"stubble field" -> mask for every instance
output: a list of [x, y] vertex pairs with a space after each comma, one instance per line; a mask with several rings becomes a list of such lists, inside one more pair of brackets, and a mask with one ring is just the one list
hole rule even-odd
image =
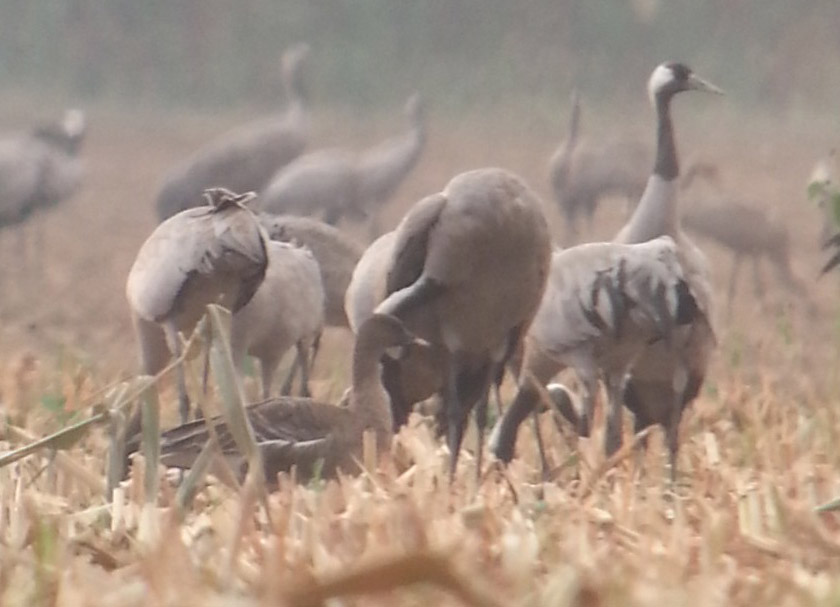
[[[719, 165], [724, 188], [783, 219], [791, 232], [793, 267], [810, 291], [796, 295], [784, 291], [765, 267], [766, 294], [756, 297], [747, 263], [732, 313], [719, 306], [720, 343], [705, 388], [681, 426], [680, 479], [675, 496], [667, 491], [660, 433], [655, 429], [648, 453], [604, 464], [601, 432], [580, 440], [545, 414], [542, 420], [556, 472], [553, 482], [541, 484], [532, 432], [523, 427], [516, 461], [504, 471], [491, 466], [476, 486], [472, 454], [466, 453], [451, 486], [444, 472], [447, 455], [421, 418], [399, 435], [391, 463], [377, 473], [299, 488], [287, 482], [269, 498], [270, 515], [254, 514], [239, 494], [215, 483], [202, 492], [183, 524], [169, 516], [173, 490], [163, 487], [158, 525], [164, 542], [137, 535], [141, 499], [138, 480], [128, 482], [120, 513], [113, 512], [101, 494], [106, 440], [99, 428], [51, 462], [47, 451], [0, 470], [0, 604], [120, 605], [259, 604], [315, 604], [334, 592], [343, 604], [604, 605], [833, 604], [840, 595], [840, 527], [835, 513], [816, 514], [813, 508], [840, 495], [836, 372], [840, 349], [837, 279], [816, 279], [824, 257], [819, 250], [819, 216], [804, 196], [810, 167], [836, 140], [836, 131], [800, 115], [745, 117], [719, 100], [676, 101], [677, 139], [683, 158], [709, 157]], [[248, 117], [241, 115], [127, 113], [107, 108], [91, 113], [85, 188], [76, 198], [27, 227], [29, 248], [21, 251], [17, 234], [0, 231], [0, 411], [32, 437], [46, 435], [72, 416], [86, 417], [110, 386], [136, 375], [135, 347], [124, 294], [124, 280], [138, 247], [155, 225], [153, 198], [167, 167], [211, 137]], [[443, 187], [450, 177], [465, 169], [496, 165], [519, 172], [541, 196], [558, 239], [563, 227], [548, 190], [545, 162], [565, 130], [562, 106], [556, 116], [521, 117], [522, 108], [458, 120], [432, 120], [428, 145], [421, 162], [384, 213], [383, 225], [393, 226], [410, 203]], [[360, 147], [403, 127], [397, 111], [375, 119], [332, 112], [317, 116], [312, 148], [338, 144]], [[350, 336], [333, 329], [315, 369], [315, 396], [334, 399], [347, 384]], [[712, 260], [720, 305], [725, 302], [730, 256], [712, 243], [697, 240]], [[609, 201], [600, 209], [592, 239], [612, 237], [623, 218], [623, 202]], [[622, 116], [614, 111], [584, 117], [584, 132], [603, 134], [621, 125]], [[653, 113], [639, 105], [625, 130], [647, 139]], [[8, 107], [6, 129], [36, 117], [22, 101]], [[170, 382], [163, 382], [164, 421], [173, 422], [175, 401]], [[3, 428], [1, 451], [26, 441], [15, 428]], [[368, 235], [363, 225], [346, 226], [361, 241]], [[33, 243], [39, 230], [44, 244], [39, 251]]]

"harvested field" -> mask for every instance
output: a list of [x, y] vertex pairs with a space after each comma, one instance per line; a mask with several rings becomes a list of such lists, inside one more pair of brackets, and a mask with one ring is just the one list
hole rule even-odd
[[[446, 477], [447, 454], [425, 419], [415, 415], [381, 468], [359, 477], [299, 487], [286, 477], [267, 501], [268, 511], [247, 494], [210, 481], [181, 522], [174, 515], [175, 488], [169, 480], [161, 483], [158, 509], [143, 509], [142, 473], [125, 482], [113, 506], [104, 499], [106, 428], [98, 426], [56, 455], [45, 449], [0, 470], [0, 605], [315, 605], [335, 596], [341, 604], [594, 605], [830, 605], [840, 596], [840, 515], [814, 509], [840, 495], [840, 458], [838, 285], [834, 276], [816, 280], [824, 257], [819, 250], [820, 217], [804, 196], [811, 164], [837, 141], [836, 123], [792, 114], [781, 120], [758, 116], [746, 121], [726, 102], [687, 101], [674, 104], [682, 155], [713, 156], [728, 187], [786, 219], [791, 233], [793, 269], [809, 286], [816, 313], [781, 288], [768, 273], [768, 293], [761, 302], [753, 296], [748, 272], [731, 317], [720, 319], [721, 340], [706, 386], [681, 426], [680, 478], [674, 495], [667, 490], [662, 437], [656, 428], [644, 456], [627, 447], [608, 463], [603, 460], [601, 419], [592, 438], [579, 439], [547, 413], [541, 419], [555, 470], [552, 482], [541, 483], [533, 433], [522, 430], [516, 459], [505, 471], [491, 466], [476, 485], [472, 453], [464, 453], [453, 484]], [[20, 250], [16, 233], [0, 232], [0, 413], [0, 454], [86, 417], [137, 370], [123, 282], [139, 245], [154, 226], [153, 196], [167, 167], [205, 140], [242, 120], [243, 115], [159, 115], [102, 108], [90, 112], [91, 133], [84, 150], [89, 172], [84, 190], [73, 200], [34, 221], [42, 224], [44, 249]], [[455, 122], [434, 118], [426, 154], [387, 210], [385, 225], [393, 225], [412, 202], [439, 188], [460, 170], [496, 164], [517, 171], [542, 195], [556, 234], [562, 233], [546, 180], [546, 162], [563, 130], [563, 118], [518, 121], [502, 109]], [[345, 121], [341, 113], [319, 115], [314, 147], [339, 143], [361, 146], [391, 131], [400, 118]], [[315, 396], [336, 400], [348, 381], [350, 338], [340, 331], [329, 332], [313, 378]], [[600, 208], [594, 238], [610, 238], [622, 220], [623, 203]], [[713, 263], [717, 289], [723, 299], [729, 274], [729, 254], [701, 241]], [[170, 380], [163, 378], [163, 424], [174, 422], [176, 395]], [[24, 102], [9, 106], [3, 128], [27, 123], [32, 113]], [[605, 130], [615, 116], [605, 112], [600, 120], [586, 119], [592, 133]], [[652, 124], [652, 114], [642, 105], [634, 110]], [[364, 225], [347, 228], [362, 239]]]

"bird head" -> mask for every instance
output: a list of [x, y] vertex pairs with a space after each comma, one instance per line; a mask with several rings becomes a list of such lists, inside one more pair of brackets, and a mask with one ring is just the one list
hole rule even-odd
[[412, 334], [398, 318], [390, 315], [376, 313], [369, 318], [360, 326], [357, 336], [357, 342], [375, 345], [379, 347], [392, 358], [399, 360], [410, 346], [417, 345], [428, 347], [428, 343]]
[[656, 98], [661, 97], [669, 98], [680, 92], [694, 90], [703, 91], [718, 94], [724, 94], [721, 89], [696, 75], [688, 66], [678, 62], [666, 62], [656, 67], [652, 73], [648, 83], [648, 93], [652, 104], [656, 105]]

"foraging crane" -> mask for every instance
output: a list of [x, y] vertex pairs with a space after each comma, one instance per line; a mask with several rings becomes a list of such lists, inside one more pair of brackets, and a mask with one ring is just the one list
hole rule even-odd
[[685, 192], [698, 176], [713, 184], [715, 192], [706, 199], [693, 198], [682, 216], [682, 225], [687, 231], [713, 241], [730, 251], [733, 257], [727, 300], [727, 310], [731, 314], [741, 263], [745, 257], [752, 261], [754, 288], [757, 297], [763, 297], [764, 290], [760, 267], [762, 258], [766, 259], [773, 267], [779, 280], [787, 291], [798, 298], [805, 296], [812, 311], [815, 306], [808, 296], [806, 284], [793, 273], [790, 261], [790, 239], [788, 230], [784, 222], [772, 217], [757, 205], [744, 202], [723, 191], [719, 186], [720, 180], [716, 164], [706, 161], [695, 161], [689, 165], [681, 179], [680, 191]]
[[[308, 481], [318, 470], [322, 477], [332, 477], [340, 470], [347, 474], [359, 471], [358, 462], [362, 461], [363, 433], [367, 431], [374, 431], [378, 453], [388, 453], [393, 435], [393, 425], [388, 397], [380, 381], [379, 361], [387, 349], [411, 346], [416, 340], [397, 319], [376, 313], [359, 328], [353, 351], [352, 383], [346, 398], [347, 405], [342, 407], [305, 398], [279, 397], [252, 405], [245, 409], [261, 451], [268, 483], [274, 485], [278, 471], [288, 471], [295, 465], [297, 481]], [[207, 423], [213, 423], [223, 455], [231, 460], [235, 471], [244, 477], [243, 460], [223, 420], [219, 416], [208, 422], [204, 420], [193, 421], [163, 433], [161, 444], [161, 461], [168, 466], [190, 468], [208, 439]]]
[[259, 219], [271, 240], [286, 242], [296, 242], [308, 248], [318, 262], [323, 282], [325, 297], [325, 322], [326, 326], [343, 327], [350, 327], [344, 308], [345, 293], [350, 283], [353, 271], [363, 252], [363, 247], [335, 227], [312, 218], [290, 215], [274, 215], [267, 213], [258, 213]]
[[[386, 353], [382, 359], [382, 380], [390, 398], [395, 432], [407, 422], [414, 404], [429, 398], [441, 390], [445, 373], [445, 357], [440, 348], [425, 344], [414, 344], [404, 350], [398, 361]], [[346, 290], [345, 301], [346, 317], [354, 333], [373, 315], [377, 307], [387, 296], [387, 277], [393, 261], [397, 232], [392, 230], [377, 238], [364, 252], [353, 270], [351, 280]]]
[[328, 224], [336, 225], [343, 217], [364, 218], [377, 213], [417, 163], [426, 141], [426, 123], [423, 102], [417, 93], [408, 100], [405, 110], [410, 123], [410, 130], [360, 153], [339, 149], [324, 149], [302, 156], [277, 173], [261, 193], [258, 203], [260, 209], [271, 214], [321, 215]]
[[[324, 325], [335, 327], [350, 327], [344, 307], [344, 299], [356, 264], [362, 255], [363, 249], [360, 245], [336, 228], [313, 218], [290, 215], [273, 215], [266, 213], [258, 213], [259, 219], [270, 239], [285, 242], [297, 242], [310, 250], [318, 263], [323, 284], [324, 298]], [[318, 350], [319, 339], [312, 349], [312, 356], [308, 363], [304, 363], [300, 356], [296, 357], [284, 383], [282, 394], [289, 394], [295, 375], [306, 364], [311, 368]]]
[[157, 197], [157, 213], [161, 221], [183, 210], [199, 205], [203, 191], [208, 188], [223, 187], [234, 192], [261, 191], [275, 172], [301, 154], [306, 147], [309, 136], [309, 114], [302, 80], [302, 69], [309, 52], [308, 45], [298, 44], [283, 52], [281, 73], [287, 100], [287, 107], [283, 113], [244, 125], [226, 134], [198, 151], [170, 172], [165, 178]]
[[567, 137], [559, 146], [549, 161], [549, 174], [554, 196], [565, 219], [567, 244], [573, 243], [578, 238], [578, 217], [582, 215], [586, 219], [591, 231], [594, 216], [599, 200], [605, 196], [616, 195], [625, 197], [629, 201], [637, 201], [644, 188], [650, 154], [648, 146], [641, 142], [630, 139], [619, 139], [598, 144], [580, 140], [580, 98], [577, 91], [573, 91], [571, 112]]
[[411, 331], [442, 350], [446, 366], [442, 392], [450, 460], [450, 474], [454, 476], [465, 426], [474, 406], [478, 430], [477, 474], [480, 470], [489, 386], [509, 357], [519, 346], [537, 310], [545, 287], [551, 256], [550, 236], [539, 200], [519, 177], [502, 169], [488, 168], [466, 172], [454, 177], [441, 192], [428, 197], [415, 204], [396, 229], [391, 265], [386, 282], [387, 297], [375, 310], [400, 318]]
[[622, 389], [624, 378], [636, 358], [648, 344], [671, 339], [675, 328], [693, 321], [698, 311], [696, 301], [679, 260], [677, 246], [669, 236], [638, 244], [589, 243], [552, 253], [551, 269], [545, 294], [525, 340], [525, 347], [516, 396], [493, 431], [490, 442], [492, 450], [500, 460], [507, 462], [512, 458], [518, 427], [539, 402], [539, 389], [532, 382], [544, 385], [565, 366], [574, 368], [582, 383], [583, 411], [578, 413], [568, 407], [560, 412], [571, 421], [581, 436], [589, 436], [599, 378], [604, 381], [608, 397], [605, 449], [609, 455], [617, 450], [621, 443]]
[[[189, 334], [204, 314], [207, 304], [218, 303], [235, 313], [249, 303], [263, 281], [268, 264], [267, 239], [255, 215], [245, 205], [256, 196], [252, 193], [236, 194], [222, 188], [215, 188], [205, 191], [206, 205], [185, 210], [167, 219], [157, 227], [142, 245], [128, 275], [126, 291], [140, 348], [142, 366], [145, 374], [154, 375], [164, 368], [171, 354], [178, 358], [182, 355], [179, 333]], [[183, 365], [178, 365], [179, 410], [182, 423], [188, 420], [189, 409]]]
[[324, 289], [318, 263], [309, 249], [291, 243], [272, 241], [267, 243], [268, 265], [263, 281], [249, 302], [231, 317], [231, 350], [235, 369], [241, 371], [246, 353], [260, 360], [263, 398], [269, 397], [274, 372], [284, 355], [293, 345], [297, 349], [297, 359], [301, 365], [301, 396], [309, 396], [309, 353], [320, 336], [324, 322]]
[[698, 395], [704, 379], [710, 356], [716, 344], [713, 320], [714, 314], [707, 259], [680, 228], [678, 189], [679, 166], [670, 108], [673, 97], [680, 92], [694, 90], [722, 94], [720, 89], [695, 75], [690, 68], [680, 63], [670, 62], [659, 65], [653, 72], [648, 83], [648, 92], [657, 114], [657, 143], [655, 164], [644, 193], [632, 216], [615, 238], [615, 242], [631, 244], [644, 242], [663, 235], [671, 236], [677, 246], [686, 281], [697, 303], [698, 313], [691, 323], [675, 330], [672, 339], [658, 341], [645, 347], [633, 366], [624, 387], [624, 403], [635, 414], [635, 428], [642, 429], [657, 422], [664, 427], [669, 451], [671, 479], [676, 479], [676, 460], [679, 443], [679, 425], [683, 411]]

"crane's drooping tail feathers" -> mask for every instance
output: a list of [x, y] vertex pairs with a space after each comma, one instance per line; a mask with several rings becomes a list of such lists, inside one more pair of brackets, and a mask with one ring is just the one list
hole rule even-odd
[[245, 208], [245, 205], [257, 197], [256, 192], [235, 193], [223, 187], [209, 188], [204, 190], [203, 196], [207, 204], [213, 207], [215, 212], [221, 211], [233, 206]]

